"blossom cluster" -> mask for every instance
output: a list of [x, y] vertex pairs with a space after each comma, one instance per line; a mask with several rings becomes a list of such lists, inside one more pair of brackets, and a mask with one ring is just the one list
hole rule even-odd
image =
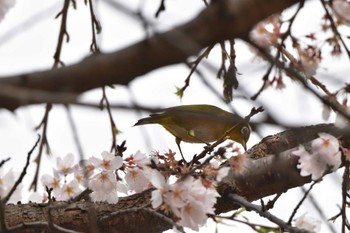
[[[3, 198], [7, 196], [12, 188], [18, 176], [18, 174], [17, 174], [11, 169], [6, 172], [4, 171], [3, 167], [1, 167], [0, 172], [0, 196]], [[23, 185], [21, 184], [19, 184], [14, 192], [11, 197], [9, 201], [10, 203], [14, 203], [20, 201], [22, 198], [22, 191]]]
[[[306, 78], [310, 78], [314, 76], [319, 68], [322, 60], [322, 50], [328, 46], [331, 48], [330, 54], [334, 56], [339, 56], [342, 52], [342, 47], [339, 34], [334, 28], [343, 25], [350, 25], [350, 3], [346, 0], [335, 0], [327, 2], [331, 10], [325, 12], [324, 16], [319, 20], [322, 30], [318, 32], [307, 32], [306, 36], [298, 37], [293, 35], [292, 27], [299, 12], [298, 11], [291, 17], [286, 14], [275, 14], [260, 22], [252, 29], [249, 36], [251, 41], [267, 51], [275, 51], [275, 57], [288, 66], [292, 67], [304, 74]], [[265, 87], [269, 87], [276, 83], [276, 89], [282, 89], [284, 85], [278, 70], [273, 79], [265, 83]], [[257, 55], [261, 55], [259, 52]]]
[[52, 194], [56, 200], [68, 200], [76, 196], [81, 193], [84, 187], [87, 187], [93, 191], [90, 196], [93, 201], [105, 201], [111, 203], [118, 203], [118, 193], [128, 194], [141, 192], [150, 188], [154, 188], [151, 200], [153, 208], [163, 211], [164, 213], [173, 215], [179, 225], [197, 230], [202, 225], [206, 223], [208, 217], [207, 214], [213, 214], [216, 199], [219, 195], [216, 190], [216, 183], [228, 174], [229, 168], [219, 168], [217, 163], [208, 163], [202, 166], [198, 169], [189, 168], [185, 169], [175, 158], [175, 153], [170, 150], [164, 154], [155, 153], [151, 158], [140, 152], [133, 154], [125, 158], [107, 152], [103, 152], [100, 158], [94, 156], [79, 164], [75, 164], [73, 155], [69, 154], [63, 158], [57, 158], [57, 163], [53, 176], [45, 174], [41, 180], [44, 186], [52, 190]]
[[273, 15], [271, 16], [265, 20], [257, 24], [251, 32], [250, 35], [251, 39], [260, 46], [267, 49], [278, 44], [278, 41], [281, 35], [280, 29], [281, 25], [281, 19], [280, 15]]
[[293, 152], [294, 155], [299, 157], [297, 168], [300, 169], [301, 176], [306, 176], [311, 175], [312, 180], [317, 180], [321, 178], [326, 172], [333, 171], [337, 170], [341, 164], [341, 153], [338, 139], [331, 135], [326, 133], [319, 133], [319, 138], [315, 139], [311, 142], [311, 147], [308, 151], [304, 146], [300, 145], [297, 150]]
[[52, 190], [53, 195], [58, 200], [67, 200], [74, 197], [82, 192], [83, 187], [88, 187], [94, 192], [90, 195], [93, 201], [106, 201], [110, 203], [116, 203], [118, 199], [117, 191], [126, 193], [126, 187], [120, 182], [118, 182], [115, 171], [123, 166], [123, 159], [119, 156], [115, 156], [112, 153], [104, 152], [101, 155], [102, 158], [98, 158], [93, 156], [86, 161], [81, 161], [79, 165], [74, 163], [74, 158], [73, 154], [67, 154], [63, 159], [58, 156], [56, 163], [57, 165], [53, 172], [53, 176], [46, 174], [42, 176], [41, 181], [44, 186]]

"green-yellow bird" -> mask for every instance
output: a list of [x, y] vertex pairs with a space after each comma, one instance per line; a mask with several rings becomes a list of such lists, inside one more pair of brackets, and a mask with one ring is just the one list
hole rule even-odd
[[208, 143], [216, 141], [222, 137], [228, 130], [234, 127], [232, 131], [228, 134], [227, 138], [240, 143], [246, 151], [246, 144], [250, 135], [250, 126], [246, 120], [235, 114], [223, 110], [217, 107], [210, 105], [183, 105], [164, 109], [161, 113], [152, 114], [148, 117], [140, 119], [135, 125], [154, 124], [160, 124], [167, 130], [174, 135], [181, 154], [180, 142], [183, 141], [191, 143]]

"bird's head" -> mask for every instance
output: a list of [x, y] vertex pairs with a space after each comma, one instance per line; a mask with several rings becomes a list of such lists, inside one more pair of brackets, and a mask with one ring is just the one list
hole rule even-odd
[[239, 143], [244, 147], [245, 151], [247, 150], [247, 146], [246, 144], [249, 138], [251, 130], [249, 124], [245, 123], [240, 123], [242, 124], [238, 124], [231, 132], [228, 136], [229, 138], [230, 139]]

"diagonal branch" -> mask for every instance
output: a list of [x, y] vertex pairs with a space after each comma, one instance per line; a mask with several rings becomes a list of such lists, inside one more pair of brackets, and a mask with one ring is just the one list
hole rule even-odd
[[[57, 69], [18, 75], [9, 77], [1, 77], [0, 83], [40, 90], [55, 92], [68, 92], [80, 94], [82, 92], [107, 85], [118, 84], [127, 85], [138, 76], [145, 74], [155, 69], [169, 65], [183, 62], [190, 56], [198, 54], [203, 48], [228, 39], [239, 38], [247, 38], [249, 32], [254, 25], [265, 18], [274, 13], [279, 12], [292, 5], [299, 2], [295, 0], [224, 0], [220, 1], [216, 1], [207, 7], [195, 18], [189, 22], [164, 33], [156, 34], [133, 45], [113, 53], [105, 54], [93, 54], [77, 64]], [[0, 97], [0, 107], [13, 110], [25, 104], [31, 104], [44, 102], [39, 100], [24, 103], [15, 97]]]

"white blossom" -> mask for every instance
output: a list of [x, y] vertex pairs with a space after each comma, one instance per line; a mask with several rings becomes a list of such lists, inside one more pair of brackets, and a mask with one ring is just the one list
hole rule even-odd
[[201, 202], [193, 201], [192, 202], [188, 202], [185, 207], [181, 209], [181, 220], [179, 221], [179, 225], [186, 227], [188, 227], [196, 231], [198, 231], [200, 226], [206, 223], [208, 217], [207, 216]]
[[311, 175], [313, 180], [321, 178], [324, 173], [328, 171], [335, 171], [340, 167], [341, 163], [341, 153], [339, 150], [339, 143], [337, 139], [333, 136], [329, 134], [325, 133], [319, 133], [319, 137], [311, 142], [311, 147], [310, 151], [307, 151], [304, 146], [300, 145], [297, 150], [292, 153], [300, 158], [299, 159], [297, 167], [300, 171], [301, 176], [306, 176]]
[[91, 193], [90, 196], [92, 200], [92, 201], [97, 202], [107, 202], [111, 204], [115, 204], [117, 203], [119, 199], [117, 191], [117, 189], [115, 189], [110, 192], [107, 193], [102, 191], [99, 191]]
[[[12, 188], [15, 182], [15, 178], [17, 175], [11, 170], [10, 170], [5, 173], [3, 169], [0, 169], [0, 195], [1, 197], [5, 197], [9, 192]], [[13, 203], [21, 200], [22, 196], [22, 191], [23, 185], [21, 184], [19, 185], [18, 185], [15, 191], [12, 195], [9, 201], [11, 203]]]
[[92, 164], [96, 167], [105, 170], [109, 170], [113, 171], [120, 168], [123, 164], [123, 160], [122, 157], [118, 156], [116, 156], [113, 154], [106, 151], [105, 151], [101, 153], [102, 158], [103, 159], [101, 159], [94, 157], [91, 160]]
[[223, 167], [218, 170], [218, 175], [217, 173], [216, 179], [218, 182], [222, 181], [222, 179], [226, 177], [228, 174], [230, 170], [230, 167]]
[[49, 174], [44, 174], [41, 178], [41, 183], [42, 183], [44, 187], [48, 187], [50, 190], [52, 187], [54, 196], [57, 196], [59, 194], [61, 186], [62, 186], [62, 182], [61, 177], [56, 173], [58, 172], [54, 172], [54, 176], [48, 175]]
[[163, 202], [163, 194], [165, 194], [168, 190], [168, 185], [166, 181], [164, 176], [159, 172], [157, 170], [153, 170], [151, 175], [151, 179], [150, 180], [152, 184], [156, 189], [157, 190], [152, 191], [151, 197], [152, 207], [154, 208], [158, 208]]
[[57, 167], [57, 172], [66, 176], [71, 173], [73, 173], [76, 168], [77, 170], [77, 166], [74, 166], [74, 155], [70, 153], [69, 153], [62, 159], [61, 157], [57, 157], [56, 161]]
[[306, 213], [301, 216], [295, 219], [295, 227], [297, 227], [314, 233], [319, 232], [321, 227], [321, 221], [319, 220], [317, 220], [309, 216], [306, 216]]
[[129, 189], [129, 190], [134, 191], [137, 193], [141, 192], [148, 188], [149, 188], [150, 182], [149, 178], [151, 175], [150, 169], [146, 168], [146, 167], [143, 169], [136, 167], [132, 168], [130, 168], [126, 169], [126, 171], [125, 180]]
[[103, 171], [92, 177], [89, 184], [89, 188], [95, 192], [103, 192], [107, 194], [115, 190], [117, 182], [115, 174], [111, 171]]
[[56, 198], [58, 200], [68, 200], [74, 197], [80, 193], [81, 191], [80, 187], [79, 189], [79, 183], [75, 180], [73, 180], [68, 183], [64, 184], [60, 189]]

